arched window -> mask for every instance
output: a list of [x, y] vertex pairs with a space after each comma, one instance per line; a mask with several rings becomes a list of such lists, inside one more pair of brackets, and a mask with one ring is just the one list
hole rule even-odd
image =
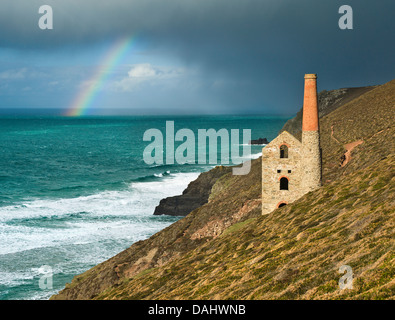
[[283, 202], [279, 204], [278, 207], [279, 208], [280, 208], [287, 205], [287, 203]]
[[284, 177], [283, 176], [280, 180], [280, 190], [289, 190], [289, 182], [288, 178]]
[[280, 148], [280, 158], [288, 158], [288, 146], [284, 145], [281, 145]]

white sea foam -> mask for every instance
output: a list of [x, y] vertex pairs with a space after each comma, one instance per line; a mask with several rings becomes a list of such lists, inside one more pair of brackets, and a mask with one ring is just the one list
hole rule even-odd
[[247, 155], [240, 156], [239, 159], [244, 160], [244, 161], [250, 159], [256, 159], [260, 157], [261, 155], [262, 157], [262, 152], [257, 152], [259, 153], [255, 153]]
[[239, 144], [239, 146], [252, 146], [250, 147], [255, 146], [262, 146], [263, 147], [267, 145], [268, 144], [251, 144], [247, 143], [247, 144], [242, 143], [244, 144]]
[[[47, 299], [61, 288], [48, 291], [38, 290], [39, 268], [43, 265], [50, 265], [53, 269], [53, 276], [55, 280], [66, 275], [73, 275], [82, 273], [88, 268], [105, 260], [125, 249], [135, 242], [146, 238], [171, 224], [177, 219], [153, 216], [154, 208], [162, 198], [181, 194], [191, 180], [195, 180], [200, 173], [181, 173], [173, 174], [169, 172], [160, 181], [148, 182], [135, 182], [130, 184], [127, 190], [117, 191], [107, 191], [88, 196], [68, 199], [38, 199], [7, 207], [0, 207], [0, 286], [11, 288], [21, 286], [28, 287], [30, 291], [24, 291], [22, 299]], [[0, 293], [0, 298], [7, 297], [9, 289]]]
[[262, 152], [258, 152], [260, 153], [251, 154], [250, 157], [252, 159], [256, 159], [260, 157], [261, 155], [262, 157]]
[[107, 191], [88, 196], [69, 199], [45, 200], [36, 200], [28, 201], [18, 205], [0, 207], [0, 254], [7, 254], [39, 248], [57, 246], [77, 244], [86, 244], [109, 240], [129, 239], [131, 244], [167, 226], [170, 222], [156, 219], [152, 216], [155, 207], [162, 198], [179, 194], [186, 188], [189, 182], [197, 178], [198, 173], [178, 173], [167, 176], [159, 181], [149, 182], [133, 182], [126, 191]]

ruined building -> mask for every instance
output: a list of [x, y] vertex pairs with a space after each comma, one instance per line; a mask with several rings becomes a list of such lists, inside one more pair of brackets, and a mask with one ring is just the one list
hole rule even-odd
[[286, 131], [284, 131], [267, 145], [262, 149], [262, 214], [267, 214], [278, 208], [296, 200], [305, 194], [318, 188], [321, 186], [321, 155], [319, 131], [318, 105], [317, 98], [317, 74], [305, 74], [305, 81], [303, 111], [302, 142]]

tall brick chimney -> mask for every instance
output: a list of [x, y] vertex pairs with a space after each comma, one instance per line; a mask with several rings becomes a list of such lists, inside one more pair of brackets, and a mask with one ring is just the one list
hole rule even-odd
[[304, 101], [303, 106], [303, 120], [302, 131], [319, 131], [318, 120], [318, 112], [317, 89], [317, 74], [306, 74], [305, 77]]
[[313, 191], [321, 186], [321, 167], [322, 163], [321, 158], [319, 128], [318, 105], [317, 96], [317, 74], [306, 74], [305, 78], [303, 112], [302, 133], [303, 155], [303, 164], [304, 170], [303, 182], [302, 184], [305, 192]]

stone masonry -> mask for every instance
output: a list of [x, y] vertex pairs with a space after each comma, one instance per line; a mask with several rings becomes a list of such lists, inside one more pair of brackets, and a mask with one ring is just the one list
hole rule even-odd
[[268, 214], [277, 208], [290, 203], [298, 199], [309, 191], [313, 191], [321, 186], [321, 154], [319, 138], [319, 126], [317, 96], [317, 85], [316, 81], [317, 77], [315, 74], [305, 74], [305, 87], [303, 111], [302, 142], [286, 131], [284, 131], [267, 145], [262, 149], [262, 214]]

